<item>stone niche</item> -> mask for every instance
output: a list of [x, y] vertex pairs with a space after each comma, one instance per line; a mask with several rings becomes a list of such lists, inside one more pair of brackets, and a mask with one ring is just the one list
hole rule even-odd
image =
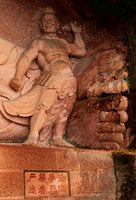
[[[129, 145], [129, 127], [125, 126], [128, 119], [127, 110], [128, 100], [125, 95], [128, 91], [126, 79], [128, 75], [124, 68], [125, 60], [124, 56], [121, 52], [126, 48], [120, 43], [104, 28], [99, 28], [95, 19], [89, 3], [84, 4], [82, 1], [80, 7], [77, 1], [59, 0], [9, 0], [1, 0], [0, 7], [0, 80], [0, 101], [11, 100], [16, 98], [30, 90], [34, 82], [40, 73], [38, 66], [36, 62], [32, 62], [31, 66], [24, 76], [22, 86], [18, 92], [14, 91], [8, 86], [15, 73], [15, 69], [19, 58], [24, 51], [29, 45], [33, 39], [41, 36], [40, 21], [42, 17], [43, 10], [49, 6], [53, 7], [60, 22], [60, 27], [57, 33], [58, 36], [64, 39], [69, 43], [73, 43], [74, 39], [74, 35], [71, 29], [70, 23], [75, 21], [82, 26], [82, 37], [85, 44], [86, 52], [86, 56], [82, 58], [76, 58], [70, 57], [70, 63], [73, 73], [77, 80], [77, 97], [72, 111], [69, 117], [64, 135], [65, 140], [73, 144], [75, 148], [70, 149], [51, 147], [27, 147], [16, 143], [25, 141], [28, 136], [29, 130], [29, 126], [23, 125], [13, 122], [4, 115], [0, 114], [0, 142], [11, 142], [7, 145], [3, 144], [0, 145], [0, 156], [1, 160], [0, 167], [0, 200], [27, 200], [49, 199], [64, 200], [116, 200], [116, 182], [114, 172], [114, 166], [112, 158], [112, 153], [104, 150], [118, 150], [123, 149]], [[50, 131], [42, 146], [45, 144], [51, 145], [50, 141], [52, 137], [52, 131]], [[81, 6], [86, 9], [86, 13], [81, 12]], [[34, 181], [33, 185], [29, 185], [29, 179]], [[55, 190], [49, 194], [49, 189]], [[61, 184], [65, 178], [65, 185]], [[57, 177], [54, 181], [52, 177]], [[37, 189], [39, 192], [39, 196], [37, 195]], [[40, 180], [41, 186], [38, 185]], [[63, 178], [60, 181], [59, 177]], [[84, 150], [81, 148], [88, 148]]]
[[[30, 90], [34, 82], [40, 73], [36, 62], [32, 62], [30, 69], [26, 73], [23, 79], [23, 83], [20, 91], [16, 92], [8, 86], [15, 73], [16, 66], [19, 58], [24, 50], [28, 47], [32, 40], [41, 36], [40, 24], [44, 9], [48, 6], [52, 6], [56, 10], [56, 15], [60, 22], [60, 27], [57, 32], [57, 35], [61, 38], [65, 39], [68, 43], [73, 43], [74, 39], [74, 35], [71, 29], [70, 23], [74, 21], [82, 25], [82, 33], [81, 33], [85, 46], [87, 52], [85, 57], [81, 58], [70, 57], [72, 71], [77, 79], [77, 99], [73, 110], [69, 118], [67, 125], [65, 138], [77, 146], [90, 148], [91, 149], [100, 149], [111, 150], [125, 148], [128, 144], [128, 127], [126, 128], [125, 124], [128, 119], [127, 111], [128, 101], [124, 94], [128, 92], [127, 82], [125, 80], [127, 77], [127, 73], [123, 68], [125, 63], [124, 56], [121, 52], [126, 48], [116, 40], [116, 38], [106, 31], [107, 30], [98, 27], [89, 2], [85, 6], [81, 0], [81, 4], [86, 10], [86, 14], [81, 11], [75, 1], [55, 1], [42, 0], [38, 1], [24, 0], [20, 1], [12, 0], [2, 0], [0, 6], [2, 11], [0, 14], [1, 21], [0, 22], [0, 40], [1, 44], [0, 49], [1, 78], [0, 83], [0, 100], [11, 100], [16, 98]], [[26, 126], [15, 123], [0, 115], [1, 120], [0, 129], [0, 141], [22, 141], [27, 138], [29, 131], [29, 126]], [[42, 145], [49, 144], [52, 136], [52, 131], [49, 131], [47, 125], [42, 132], [46, 132], [48, 130], [49, 134]]]

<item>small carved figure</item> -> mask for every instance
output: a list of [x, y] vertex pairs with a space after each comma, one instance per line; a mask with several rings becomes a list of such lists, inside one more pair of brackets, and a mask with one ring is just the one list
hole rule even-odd
[[9, 120], [15, 121], [14, 119], [19, 116], [21, 120], [17, 123], [21, 123], [24, 118], [31, 117], [30, 122], [30, 132], [26, 141], [23, 145], [36, 145], [40, 139], [39, 132], [45, 132], [41, 137], [46, 138], [48, 133], [50, 132], [50, 129], [54, 127], [54, 131], [51, 144], [55, 146], [66, 147], [74, 147], [62, 138], [66, 123], [68, 117], [73, 106], [74, 102], [76, 98], [76, 79], [73, 74], [70, 67], [70, 60], [68, 56], [82, 57], [86, 55], [85, 46], [81, 36], [81, 26], [76, 26], [76, 22], [71, 24], [72, 31], [74, 32], [75, 36], [74, 44], [70, 44], [63, 39], [57, 37], [56, 32], [60, 25], [60, 24], [55, 15], [54, 9], [48, 6], [44, 11], [44, 15], [42, 19], [41, 28], [44, 34], [39, 38], [33, 40], [28, 48], [24, 52], [20, 58], [17, 65], [15, 75], [13, 79], [11, 80], [10, 85], [15, 91], [19, 90], [21, 86], [23, 77], [29, 68], [30, 65], [33, 60], [36, 59], [41, 70], [41, 74], [34, 84], [32, 88], [25, 94], [15, 99], [8, 101], [3, 101], [3, 113]]

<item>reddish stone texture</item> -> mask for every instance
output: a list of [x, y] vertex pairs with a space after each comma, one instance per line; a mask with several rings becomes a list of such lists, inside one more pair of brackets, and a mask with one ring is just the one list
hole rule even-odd
[[[104, 74], [105, 72], [109, 72], [111, 73], [113, 70], [122, 68], [123, 66], [123, 62], [120, 55], [116, 53], [117, 52], [113, 49], [114, 50], [109, 50], [103, 51], [86, 58], [84, 58], [84, 60], [78, 63], [77, 68], [75, 68], [74, 72], [77, 77], [78, 85], [78, 98], [81, 99], [85, 98], [87, 96], [87, 92], [89, 88], [95, 84], [97, 82], [102, 83], [111, 81], [117, 79], [119, 79], [119, 77], [114, 77], [116, 76], [110, 78], [110, 74]], [[113, 91], [110, 93], [116, 93], [113, 88]], [[108, 76], [109, 78], [109, 80], [105, 80]], [[100, 77], [101, 74], [102, 80], [98, 77]], [[104, 77], [105, 75], [106, 77], [106, 78]]]
[[61, 22], [61, 26], [59, 30], [58, 34], [68, 39], [69, 40], [73, 40], [73, 35], [71, 30], [70, 32], [70, 22], [76, 19], [76, 20], [80, 20], [80, 16], [79, 15], [76, 11], [73, 3], [66, 0], [61, 1], [59, 0], [54, 1], [54, 0], [19, 0], [21, 1], [13, 0], [10, 1], [6, 0], [1, 0], [0, 9], [2, 11], [0, 14], [0, 19], [1, 17], [0, 24], [0, 37], [4, 38], [18, 45], [22, 46], [27, 47], [31, 41], [35, 38], [39, 37], [41, 35], [40, 24], [41, 19], [43, 10], [46, 7], [50, 6], [54, 8], [55, 8], [57, 16]]
[[[100, 193], [104, 195], [106, 192], [108, 197], [109, 196], [114, 192], [114, 188], [110, 184], [112, 180], [113, 179], [109, 176], [109, 172], [108, 171], [103, 173], [99, 174], [99, 175], [95, 173], [84, 173], [80, 174], [80, 175], [76, 173], [72, 173], [71, 176], [72, 183], [71, 186], [71, 190], [72, 196], [88, 196], [95, 192], [96, 196], [100, 194]], [[103, 186], [100, 184], [104, 184]]]
[[[81, 101], [77, 101], [75, 105], [72, 113], [69, 119], [67, 130], [68, 135], [71, 141], [78, 145], [95, 149], [113, 150], [122, 148], [124, 145], [125, 124], [124, 124], [128, 119], [126, 111], [128, 104], [127, 98], [119, 95], [114, 95], [110, 97], [104, 98], [95, 98], [96, 96], [99, 97], [103, 92], [112, 94], [117, 93], [128, 90], [124, 83], [122, 85], [122, 80], [125, 74], [124, 70], [122, 69], [123, 63], [121, 55], [117, 54], [115, 50], [106, 50], [108, 51], [103, 51], [86, 58], [78, 64], [77, 69], [74, 71], [78, 81], [78, 97]], [[114, 80], [118, 82], [119, 80], [119, 86], [113, 84]], [[85, 100], [81, 100], [87, 97], [94, 97]], [[120, 91], [116, 91], [116, 88], [120, 88]]]
[[[62, 200], [111, 200], [115, 200], [116, 183], [114, 175], [114, 169], [113, 162], [111, 157], [111, 153], [102, 151], [93, 151], [80, 149], [50, 148], [25, 147], [21, 146], [12, 145], [0, 145], [0, 200], [26, 200], [24, 197], [24, 181], [23, 174], [24, 170], [40, 170], [69, 171], [70, 181], [71, 197], [58, 197], [53, 199]], [[46, 200], [44, 199], [50, 200], [53, 198], [46, 198], [33, 198], [33, 200]], [[32, 200], [32, 198], [27, 198], [27, 200]]]
[[[48, 150], [45, 155], [43, 152], [43, 148], [35, 147], [36, 148], [30, 147], [22, 146], [14, 146], [14, 148], [10, 145], [8, 146], [3, 144], [1, 150], [0, 155], [1, 162], [0, 166], [0, 170], [4, 169], [7, 170], [15, 170], [13, 169], [20, 170], [26, 169], [29, 170], [56, 170], [57, 166], [56, 153], [52, 148], [48, 148]], [[44, 148], [45, 151], [47, 149], [45, 148]], [[5, 160], [5, 156], [6, 154], [6, 158]]]
[[57, 149], [56, 154], [57, 158], [59, 162], [58, 161], [57, 169], [61, 171], [62, 170], [74, 171], [78, 171], [79, 170], [80, 172], [80, 166], [79, 161], [77, 155], [77, 154], [74, 149], [71, 149], [69, 152], [69, 149]]
[[[76, 197], [60, 197], [60, 198], [58, 197], [53, 199], [62, 200], [112, 200], [115, 198], [112, 196], [108, 196], [108, 197], [104, 195], [105, 196], [99, 195], [101, 196], [96, 195], [98, 196], [95, 195], [91, 195], [93, 196], [85, 197], [78, 197], [80, 196]], [[32, 198], [34, 199], [30, 198], [24, 198], [26, 199], [22, 198], [10, 198], [12, 197], [8, 198], [4, 199], [6, 198], [0, 198], [0, 200], [52, 200], [52, 198], [46, 198], [42, 197], [38, 198]]]
[[[124, 97], [120, 95], [112, 95], [114, 96], [103, 98], [92, 98], [80, 101], [77, 101], [71, 114], [69, 120], [67, 127], [67, 133], [71, 142], [80, 146], [84, 147], [88, 147], [93, 149], [97, 149], [114, 150], [122, 148], [124, 146], [125, 126], [125, 120], [127, 120], [127, 118], [122, 119], [122, 115], [127, 115], [125, 111], [127, 107], [127, 98]], [[124, 110], [123, 112], [121, 111]], [[109, 117], [104, 117], [107, 116]]]
[[109, 142], [113, 140], [114, 141], [120, 144], [123, 142], [123, 134], [121, 133], [109, 133], [111, 134], [107, 133], [103, 133], [105, 134], [100, 134], [99, 137], [99, 141], [102, 142], [104, 141]]
[[[95, 195], [91, 195], [93, 196], [85, 197], [78, 197], [80, 196], [76, 197], [58, 197], [53, 199], [62, 200], [112, 200], [115, 198], [112, 196], [108, 196], [108, 197], [104, 195], [105, 196], [99, 195], [101, 196], [96, 195], [98, 196]], [[30, 198], [24, 198], [26, 199], [22, 198], [17, 197], [19, 198], [10, 198], [12, 197], [8, 198], [4, 199], [6, 198], [0, 198], [0, 200], [52, 200], [52, 198], [46, 198], [42, 197], [38, 198], [32, 198], [34, 199]]]
[[0, 196], [0, 200], [25, 200], [24, 197], [14, 197], [16, 198], [12, 197], [3, 197], [5, 198], [1, 197]]
[[[115, 198], [112, 196], [107, 196], [109, 197], [105, 196], [100, 195], [102, 196], [94, 195], [93, 195], [88, 197], [82, 197], [84, 196], [80, 197], [79, 196], [77, 197], [61, 197], [60, 198], [58, 197], [53, 199], [62, 200], [112, 200]], [[52, 200], [52, 198], [46, 198], [42, 197], [39, 199], [40, 198], [36, 198], [30, 199], [32, 198], [22, 199], [12, 199], [15, 200]], [[4, 199], [3, 199], [1, 200], [6, 200]], [[10, 199], [9, 199], [7, 200], [12, 200]]]
[[[8, 199], [21, 200], [25, 199], [21, 196], [24, 194], [23, 182], [23, 178], [22, 174], [24, 169], [31, 170], [66, 170], [70, 171], [70, 178], [72, 189], [72, 197], [57, 198], [57, 200], [115, 200], [115, 180], [111, 155], [112, 154], [100, 152], [96, 157], [97, 152], [94, 152], [82, 150], [75, 150], [51, 148], [39, 148], [33, 147], [11, 146], [1, 145], [0, 150], [0, 176], [2, 181], [1, 186], [0, 200], [5, 200], [6, 196]], [[3, 37], [20, 46], [27, 47], [32, 40], [41, 35], [40, 24], [43, 9], [47, 6], [51, 6], [55, 8], [58, 17], [62, 25], [61, 26], [58, 35], [64, 38], [71, 42], [73, 41], [73, 35], [70, 29], [69, 23], [76, 19], [81, 23], [82, 21], [80, 17], [75, 10], [74, 4], [66, 0], [39, 0], [23, 0], [19, 1], [15, 0], [1, 0], [0, 8], [2, 12], [0, 14], [0, 37]], [[78, 128], [70, 133], [77, 140], [87, 142], [93, 141], [93, 148], [108, 149], [116, 149], [120, 148], [121, 138], [121, 133], [109, 136], [97, 134], [97, 122], [99, 122], [99, 111], [100, 107], [107, 110], [112, 108], [111, 102], [107, 100], [109, 104], [101, 103], [99, 109], [95, 108], [91, 110], [91, 114], [85, 109], [79, 109], [78, 112], [75, 112], [78, 116], [83, 118], [77, 122]], [[97, 26], [94, 20], [89, 21], [91, 22], [83, 22], [83, 29], [82, 33], [87, 49], [87, 57], [97, 52], [112, 48], [111, 42], [115, 39], [105, 30], [96, 30]], [[98, 72], [98, 58], [106, 53], [104, 51], [103, 53], [99, 53], [87, 58], [86, 60], [81, 59], [83, 65], [78, 64], [79, 68], [75, 73], [76, 77], [80, 75], [82, 88], [79, 92], [82, 98], [86, 96], [86, 88], [93, 82], [94, 78]], [[81, 138], [78, 137], [77, 132], [82, 124], [82, 122], [87, 129], [82, 131]], [[89, 65], [90, 74], [86, 74], [83, 79], [81, 74]], [[71, 65], [74, 69], [79, 60], [80, 59], [71, 59]], [[83, 81], [87, 79], [88, 83]], [[50, 198], [41, 198], [44, 199], [52, 199]], [[88, 133], [88, 137], [84, 135]], [[6, 175], [6, 179], [2, 178]], [[15, 179], [12, 178], [13, 174]], [[76, 138], [74, 135], [76, 132]], [[81, 145], [85, 145], [82, 142]]]
[[18, 171], [15, 169], [10, 171], [8, 170], [4, 170], [3, 168], [3, 172], [1, 169], [0, 174], [0, 196], [3, 197], [16, 197], [14, 196], [19, 197], [17, 196], [22, 197], [24, 196], [24, 191], [23, 193], [24, 188], [23, 171], [24, 170], [20, 171]]
[[[96, 173], [100, 171], [106, 171], [110, 169], [111, 169], [111, 163], [112, 165], [110, 158], [109, 160], [109, 156], [112, 154], [110, 152], [106, 152], [106, 156], [105, 153], [105, 151], [91, 150], [92, 151], [88, 150], [84, 150], [80, 151], [77, 150], [77, 157], [80, 164], [80, 171], [82, 171], [84, 173], [91, 172]], [[102, 170], [101, 169], [102, 167]]]
[[83, 146], [90, 147], [90, 142], [93, 146], [94, 149], [97, 142], [97, 139], [95, 138], [99, 137], [97, 135], [97, 130], [96, 130], [99, 117], [97, 110], [96, 112], [92, 112], [91, 114], [87, 113], [86, 113], [80, 117], [75, 119], [75, 120], [70, 121], [68, 125], [68, 134], [70, 138], [70, 140], [76, 142], [80, 145]]
[[[33, 39], [41, 35], [40, 24], [40, 20], [42, 16], [42, 12], [44, 8], [48, 6], [52, 6], [56, 10], [56, 14], [61, 24], [60, 28], [58, 31], [58, 36], [64, 38], [70, 42], [74, 41], [73, 40], [73, 34], [70, 28], [70, 23], [76, 20], [80, 24], [82, 24], [82, 36], [83, 36], [87, 51], [87, 55], [91, 55], [97, 52], [108, 49], [114, 48], [117, 46], [117, 42], [115, 38], [109, 33], [108, 33], [106, 29], [99, 29], [97, 22], [94, 18], [92, 9], [90, 3], [87, 1], [85, 5], [81, 0], [80, 4], [75, 0], [71, 1], [67, 0], [20, 0], [21, 1], [13, 0], [1, 0], [0, 9], [1, 9], [0, 18], [0, 37], [4, 38], [20, 46], [27, 47]], [[71, 59], [73, 67], [78, 63], [79, 59]]]
[[[39, 24], [39, 15], [41, 15], [42, 8], [41, 10], [40, 6], [38, 9], [36, 5], [31, 3], [32, 2], [24, 1], [16, 1], [12, 0], [10, 1], [6, 0], [2, 0], [0, 6], [0, 8], [2, 11], [0, 15], [1, 19], [0, 26], [1, 31], [0, 36], [9, 40], [11, 40], [10, 41], [22, 46], [27, 46], [30, 41], [31, 40], [39, 35], [40, 35], [40, 28], [38, 24]], [[35, 31], [34, 32], [31, 30], [35, 29]], [[37, 24], [36, 26], [34, 25]]]

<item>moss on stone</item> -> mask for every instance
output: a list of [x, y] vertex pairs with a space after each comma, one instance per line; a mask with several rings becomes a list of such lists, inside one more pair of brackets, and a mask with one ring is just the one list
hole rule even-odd
[[115, 169], [115, 173], [117, 184], [117, 190], [116, 192], [117, 200], [136, 200], [136, 164], [136, 155], [132, 154], [133, 153], [119, 152], [113, 152], [112, 156], [113, 156], [114, 165]]

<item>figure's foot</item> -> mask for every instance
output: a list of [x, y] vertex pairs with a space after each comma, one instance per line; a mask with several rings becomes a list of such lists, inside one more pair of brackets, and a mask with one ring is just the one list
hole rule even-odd
[[33, 136], [32, 136], [28, 137], [28, 138], [24, 143], [23, 141], [23, 145], [27, 145], [26, 146], [28, 145], [35, 146], [37, 145], [37, 137]]
[[73, 148], [74, 146], [66, 141], [60, 137], [56, 137], [58, 138], [52, 139], [51, 144], [53, 146], [62, 147]]

